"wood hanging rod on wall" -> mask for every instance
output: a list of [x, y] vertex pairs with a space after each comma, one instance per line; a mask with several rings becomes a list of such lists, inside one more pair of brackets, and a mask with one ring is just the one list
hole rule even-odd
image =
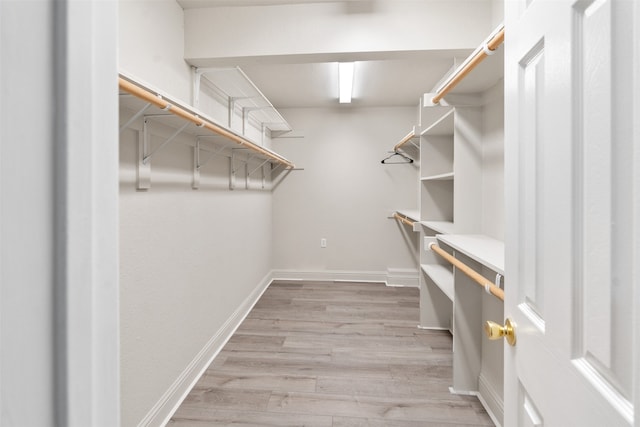
[[394, 218], [399, 221], [405, 224], [406, 225], [413, 227], [415, 223], [407, 218], [401, 215], [397, 212], [396, 211], [393, 215]]
[[404, 137], [393, 147], [393, 151], [396, 152], [405, 144], [415, 137], [415, 128]]
[[207, 129], [240, 145], [256, 152], [272, 160], [289, 168], [293, 169], [296, 166], [288, 160], [256, 144], [237, 134], [195, 114], [165, 100], [159, 94], [155, 94], [122, 77], [119, 77], [119, 88], [124, 91], [141, 99], [155, 106], [182, 118], [196, 125]]
[[504, 302], [504, 290], [499, 287], [456, 258], [438, 246], [434, 243], [430, 243], [429, 248], [449, 262], [481, 286], [488, 292]]
[[461, 65], [440, 87], [431, 101], [434, 105], [438, 104], [446, 94], [450, 91], [463, 79], [481, 62], [488, 56], [492, 55], [495, 51], [504, 41], [504, 25], [500, 25], [489, 37], [486, 41], [475, 50]]

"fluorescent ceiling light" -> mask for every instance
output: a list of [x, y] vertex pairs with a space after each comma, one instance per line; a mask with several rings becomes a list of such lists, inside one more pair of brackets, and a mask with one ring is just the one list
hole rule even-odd
[[339, 66], [339, 103], [351, 103], [352, 91], [353, 86], [354, 66], [354, 62], [343, 62], [338, 64]]

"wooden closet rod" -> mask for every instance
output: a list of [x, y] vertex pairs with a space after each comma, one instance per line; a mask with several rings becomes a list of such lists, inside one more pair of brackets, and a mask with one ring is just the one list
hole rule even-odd
[[405, 137], [401, 139], [399, 143], [398, 143], [393, 147], [393, 151], [395, 152], [398, 151], [399, 148], [415, 137], [415, 129], [414, 129], [409, 133], [405, 136]]
[[441, 248], [435, 243], [431, 243], [429, 247], [433, 251], [455, 266], [456, 268], [464, 273], [490, 293], [502, 301], [504, 301], [504, 291], [493, 283], [485, 278], [474, 270]]
[[261, 154], [262, 155], [287, 167], [292, 169], [295, 167], [293, 163], [284, 158], [277, 155], [226, 129], [210, 121], [196, 115], [184, 109], [169, 102], [157, 95], [119, 76], [119, 88], [124, 91], [141, 99], [159, 108], [167, 110], [173, 114], [193, 123], [198, 126], [203, 127], [236, 143]]
[[414, 226], [414, 222], [402, 216], [396, 212], [395, 212], [393, 216], [396, 220], [400, 221], [405, 224], [412, 227]]
[[481, 62], [488, 56], [492, 54], [504, 41], [504, 25], [497, 28], [489, 39], [473, 52], [445, 83], [445, 84], [436, 91], [436, 96], [432, 97], [432, 102], [434, 105], [439, 103], [446, 94], [451, 90], [463, 79]]

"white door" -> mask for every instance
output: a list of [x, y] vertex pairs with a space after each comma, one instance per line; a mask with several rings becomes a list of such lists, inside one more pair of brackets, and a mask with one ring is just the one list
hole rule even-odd
[[633, 409], [639, 405], [639, 338], [640, 190], [639, 95], [640, 77], [640, 2], [628, 0], [507, 0], [505, 7], [505, 146], [507, 218], [506, 265], [508, 280], [504, 314], [516, 323], [516, 346], [505, 345], [505, 426], [640, 426]]

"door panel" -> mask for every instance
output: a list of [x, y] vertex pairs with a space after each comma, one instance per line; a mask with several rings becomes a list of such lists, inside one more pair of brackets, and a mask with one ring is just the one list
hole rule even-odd
[[521, 287], [519, 294], [521, 298], [520, 304], [524, 304], [530, 313], [534, 313], [544, 323], [544, 288], [537, 285], [540, 266], [540, 258], [536, 248], [541, 247], [537, 243], [537, 237], [542, 231], [540, 222], [542, 205], [539, 193], [542, 189], [539, 180], [538, 168], [540, 164], [540, 158], [543, 140], [539, 131], [541, 111], [541, 103], [544, 90], [544, 41], [540, 40], [518, 60], [519, 69], [518, 95], [523, 113], [520, 117], [519, 128], [519, 138], [522, 142], [522, 149], [519, 161], [520, 169], [524, 172], [520, 190], [521, 198], [520, 219], [522, 234], [519, 241], [519, 253], [527, 253], [531, 255], [522, 258], [521, 268], [518, 283]]
[[634, 321], [634, 257], [634, 207], [633, 179], [639, 172], [633, 156], [638, 137], [632, 125], [638, 116], [638, 106], [633, 104], [633, 89], [640, 79], [629, 65], [638, 60], [632, 36], [639, 28], [634, 2], [622, 0], [506, 1], [505, 78], [505, 161], [507, 216], [506, 271], [511, 279], [505, 302], [505, 314], [517, 323], [517, 347], [505, 347], [505, 426], [603, 426], [633, 426], [633, 380], [640, 362], [632, 344], [638, 328]]
[[[616, 236], [616, 224], [622, 224], [624, 211], [630, 211], [632, 197], [626, 200], [618, 198], [618, 189], [628, 188], [626, 157], [624, 144], [617, 140], [612, 116], [616, 105], [612, 97], [616, 90], [612, 80], [612, 72], [616, 66], [612, 53], [615, 49], [612, 31], [613, 26], [612, 1], [581, 1], [573, 5], [574, 20], [573, 42], [575, 46], [572, 78], [575, 92], [574, 111], [574, 153], [575, 175], [574, 180], [575, 220], [574, 224], [575, 294], [574, 356], [586, 379], [608, 394], [619, 394], [619, 399], [630, 400], [632, 384], [632, 362], [627, 348], [632, 339], [631, 329], [623, 326], [631, 324], [631, 287], [622, 285], [620, 279], [626, 269], [616, 261], [617, 257], [625, 259], [632, 248], [624, 235]], [[632, 278], [627, 275], [628, 284]]]
[[519, 420], [519, 425], [526, 427], [543, 427], [544, 423], [542, 418], [534, 403], [527, 394], [521, 384], [521, 394], [522, 398], [519, 403], [519, 407], [520, 413], [518, 418]]
[[575, 127], [574, 142], [574, 160], [576, 167], [576, 186], [574, 192], [577, 203], [575, 228], [576, 250], [576, 302], [576, 310], [579, 314], [574, 330], [576, 339], [579, 343], [578, 352], [581, 356], [587, 355], [603, 366], [610, 366], [611, 358], [611, 224], [611, 106], [611, 54], [611, 34], [607, 31], [601, 32], [600, 28], [611, 28], [611, 2], [587, 1], [576, 4], [574, 8], [575, 22], [573, 41], [575, 47], [572, 77], [576, 94], [574, 118]]

